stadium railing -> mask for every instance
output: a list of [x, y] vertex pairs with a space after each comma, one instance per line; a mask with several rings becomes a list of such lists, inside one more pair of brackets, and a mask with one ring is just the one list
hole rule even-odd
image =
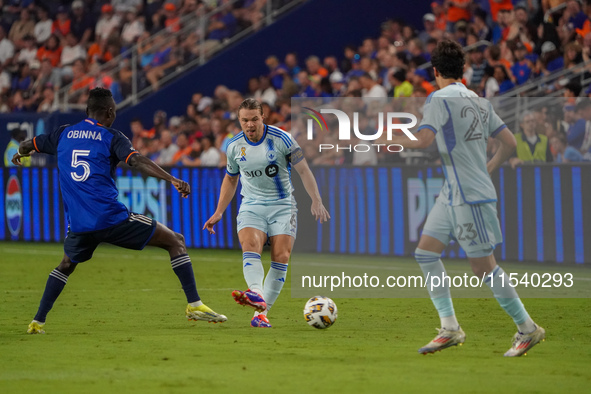
[[[231, 0], [206, 13], [199, 11], [184, 16], [180, 19], [181, 29], [177, 32], [172, 33], [165, 29], [151, 36], [143, 42], [134, 45], [89, 74], [93, 77], [107, 76], [117, 81], [117, 75], [123, 67], [123, 63], [129, 60], [132, 74], [131, 83], [131, 94], [118, 103], [118, 109], [137, 104], [145, 96], [154, 90], [146, 80], [143, 84], [142, 75], [139, 63], [141, 58], [140, 52], [142, 46], [147, 47], [152, 51], [169, 47], [174, 40], [185, 38], [193, 32], [197, 32], [199, 39], [199, 54], [186, 63], [182, 63], [176, 66], [173, 71], [163, 76], [159, 81], [161, 86], [191, 68], [205, 64], [214, 54], [253, 33], [263, 26], [267, 26], [275, 22], [278, 17], [293, 9], [307, 0], [267, 0], [263, 11], [264, 16], [259, 26], [252, 25], [241, 30], [237, 29], [232, 37], [227, 38], [206, 52], [204, 43], [207, 39], [205, 30], [208, 22], [217, 14], [234, 5], [242, 0]], [[85, 88], [76, 90], [72, 88], [72, 82], [56, 92], [56, 101], [61, 112], [66, 112], [72, 110], [83, 110], [85, 105], [72, 102]], [[161, 44], [154, 47], [154, 43], [161, 39]]]

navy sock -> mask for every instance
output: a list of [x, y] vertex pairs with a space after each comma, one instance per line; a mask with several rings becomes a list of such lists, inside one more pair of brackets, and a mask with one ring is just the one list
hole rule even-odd
[[182, 288], [185, 293], [188, 303], [196, 302], [200, 300], [196, 287], [195, 279], [190, 258], [187, 254], [182, 254], [171, 259], [171, 263], [173, 270], [181, 282]]
[[47, 314], [52, 308], [55, 301], [62, 291], [68, 280], [68, 276], [63, 273], [56, 268], [50, 273], [37, 313], [33, 319], [40, 322], [45, 322]]

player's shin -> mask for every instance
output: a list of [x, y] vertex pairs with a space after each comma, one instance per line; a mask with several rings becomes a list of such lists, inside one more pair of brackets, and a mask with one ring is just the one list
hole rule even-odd
[[56, 268], [50, 273], [39, 307], [38, 311], [34, 318], [35, 321], [43, 323], [45, 322], [47, 314], [52, 308], [55, 301], [61, 293], [67, 282], [68, 276], [60, 271]]
[[185, 293], [188, 303], [192, 306], [198, 306], [202, 304], [196, 288], [196, 284], [191, 261], [188, 254], [182, 254], [171, 259], [171, 265], [175, 273], [181, 282], [182, 288]]
[[485, 282], [493, 292], [494, 296], [500, 305], [513, 319], [518, 328], [519, 332], [526, 334], [530, 333], [536, 330], [536, 326], [535, 324], [527, 312], [516, 291], [510, 284], [509, 278], [501, 267], [497, 265], [492, 271], [492, 276], [488, 275]]
[[260, 254], [253, 252], [243, 252], [243, 272], [245, 280], [249, 289], [263, 296], [263, 288], [264, 270], [262, 265], [261, 258]]
[[264, 292], [263, 296], [267, 304], [267, 309], [262, 313], [266, 315], [277, 299], [284, 285], [287, 273], [288, 264], [286, 264], [275, 262], [271, 262], [271, 266], [264, 281]]
[[449, 285], [445, 280], [440, 280], [439, 283], [434, 283], [432, 278], [437, 278], [441, 279], [447, 275], [445, 269], [438, 253], [428, 251], [417, 248], [415, 251], [415, 258], [423, 272], [424, 276], [427, 281], [426, 285], [433, 303], [439, 314], [441, 321], [441, 327], [450, 330], [459, 330], [459, 324], [455, 316]]

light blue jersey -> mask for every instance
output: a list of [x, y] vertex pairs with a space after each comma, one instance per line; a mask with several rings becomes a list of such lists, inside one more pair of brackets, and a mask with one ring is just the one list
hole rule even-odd
[[436, 141], [439, 150], [446, 179], [438, 198], [440, 202], [450, 205], [473, 204], [496, 201], [497, 197], [495, 189], [487, 170], [487, 142], [489, 137], [495, 137], [506, 125], [495, 112], [491, 104], [488, 100], [480, 98], [461, 83], [453, 83], [431, 94], [427, 99], [424, 109], [423, 118], [418, 130], [427, 128], [436, 133]]
[[303, 154], [297, 142], [287, 132], [272, 126], [264, 125], [264, 134], [258, 142], [254, 143], [247, 139], [243, 131], [228, 143], [226, 172], [231, 176], [241, 175], [243, 204], [262, 203], [280, 203], [293, 204], [292, 194], [293, 190], [291, 179], [291, 165], [296, 164], [303, 159]]

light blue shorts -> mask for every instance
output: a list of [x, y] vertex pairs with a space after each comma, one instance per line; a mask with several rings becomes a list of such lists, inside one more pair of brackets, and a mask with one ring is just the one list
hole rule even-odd
[[464, 250], [468, 257], [483, 257], [492, 254], [496, 245], [502, 242], [502, 235], [496, 209], [496, 202], [477, 204], [464, 204], [452, 206], [437, 201], [428, 216], [423, 229], [423, 234], [433, 237], [447, 245], [453, 237]]
[[237, 228], [238, 232], [244, 228], [254, 228], [264, 232], [270, 237], [285, 234], [296, 238], [297, 228], [297, 209], [295, 205], [285, 204], [246, 203], [242, 202], [237, 219]]

